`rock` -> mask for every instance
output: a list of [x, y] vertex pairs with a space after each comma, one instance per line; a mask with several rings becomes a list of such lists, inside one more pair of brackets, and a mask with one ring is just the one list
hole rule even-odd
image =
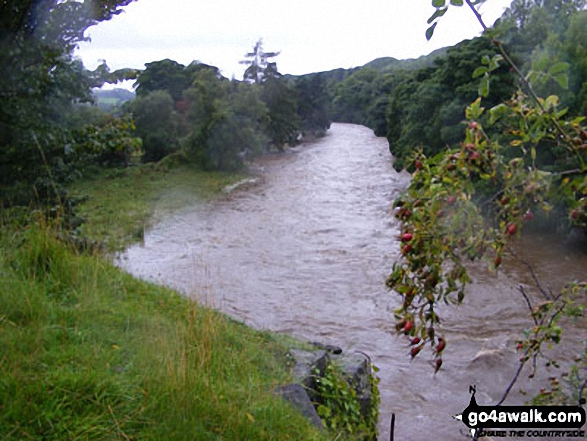
[[323, 350], [331, 354], [339, 355], [342, 354], [343, 350], [338, 346], [331, 345], [325, 344], [318, 342], [311, 342], [311, 346], [312, 345], [318, 349], [319, 349]]
[[316, 401], [317, 380], [323, 376], [330, 361], [330, 357], [328, 353], [322, 350], [311, 352], [313, 351], [306, 351], [293, 349], [289, 351], [295, 361], [295, 364], [293, 370], [293, 374], [296, 380], [305, 387], [311, 400], [314, 402]]
[[370, 410], [372, 401], [371, 380], [371, 368], [369, 359], [365, 356], [359, 353], [347, 354], [333, 357], [333, 361], [337, 363], [346, 379], [356, 392], [361, 409], [362, 415], [368, 415]]
[[290, 403], [297, 409], [313, 424], [319, 428], [324, 429], [322, 422], [311, 400], [310, 399], [306, 390], [303, 386], [297, 383], [293, 383], [277, 388], [277, 394]]

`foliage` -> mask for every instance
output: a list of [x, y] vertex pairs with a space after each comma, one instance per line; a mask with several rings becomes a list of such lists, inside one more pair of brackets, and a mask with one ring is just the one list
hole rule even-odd
[[185, 97], [191, 104], [188, 118], [193, 127], [186, 144], [190, 156], [206, 170], [225, 170], [232, 171], [241, 169], [244, 164], [243, 159], [246, 154], [256, 155], [263, 151], [268, 141], [263, 129], [267, 121], [267, 109], [260, 97], [258, 86], [221, 80], [208, 71], [203, 71], [196, 75], [191, 88], [185, 92]]
[[47, 0], [7, 0], [0, 3], [0, 94], [1, 98], [0, 115], [0, 183], [3, 203], [26, 203], [50, 178], [51, 168], [65, 161], [65, 146], [69, 135], [63, 124], [63, 116], [74, 101], [89, 101], [92, 82], [80, 62], [73, 57], [73, 50], [78, 42], [83, 41], [85, 29], [119, 13], [131, 0], [101, 0], [90, 2]]
[[289, 381], [284, 362], [287, 349], [271, 335], [250, 329], [212, 310], [203, 307], [168, 289], [136, 280], [101, 257], [77, 254], [68, 244], [58, 240], [59, 230], [52, 225], [40, 223], [26, 226], [2, 224], [0, 239], [0, 348], [0, 438], [6, 440], [35, 439], [53, 440], [74, 439], [137, 439], [200, 440], [249, 439], [320, 440], [326, 438], [288, 404], [274, 395], [274, 386]]
[[[431, 156], [459, 142], [466, 106], [477, 97], [479, 80], [473, 78], [480, 59], [486, 57], [491, 60], [497, 53], [488, 37], [480, 37], [469, 41], [465, 41], [447, 50], [446, 55], [436, 60], [435, 67], [414, 72], [397, 81], [390, 94], [387, 118], [387, 136], [390, 143], [390, 149], [395, 158], [394, 167], [399, 171], [407, 166], [407, 160], [416, 148], [422, 147], [425, 154]], [[495, 105], [510, 96], [514, 92], [513, 77], [507, 68], [502, 67], [493, 72], [492, 88], [486, 98], [488, 105]]]
[[317, 380], [317, 393], [319, 400], [317, 411], [326, 426], [338, 439], [342, 436], [349, 439], [369, 441], [377, 439], [377, 425], [379, 413], [379, 392], [377, 388], [378, 379], [373, 375], [371, 377], [373, 397], [369, 416], [363, 415], [360, 404], [357, 398], [357, 392], [336, 364], [330, 362], [325, 370], [324, 375]]
[[278, 150], [283, 151], [283, 146], [287, 143], [294, 144], [297, 136], [300, 130], [301, 122], [297, 112], [297, 100], [296, 91], [283, 80], [275, 77], [268, 77], [262, 82], [261, 98], [267, 108], [269, 120], [266, 129], [266, 131], [272, 143]]
[[179, 138], [181, 134], [181, 122], [179, 116], [175, 110], [173, 98], [166, 90], [157, 90], [143, 96], [140, 96], [129, 104], [128, 109], [131, 113], [135, 122], [137, 135], [142, 139], [142, 146], [144, 153], [142, 160], [145, 162], [158, 161], [167, 155], [178, 150], [179, 146]]
[[322, 75], [318, 74], [310, 77], [301, 77], [294, 82], [294, 86], [297, 96], [297, 113], [301, 120], [302, 132], [315, 135], [325, 134], [330, 126], [331, 119], [329, 98], [326, 89], [326, 82]]
[[[437, 306], [442, 303], [459, 303], [464, 299], [466, 285], [470, 281], [465, 260], [489, 259], [494, 270], [501, 266], [503, 255], [515, 253], [513, 245], [517, 236], [539, 211], [550, 212], [555, 204], [561, 204], [566, 208], [568, 223], [584, 229], [587, 206], [587, 129], [584, 117], [564, 118], [569, 114], [560, 105], [558, 97], [538, 98], [527, 78], [533, 77], [523, 75], [496, 38], [492, 41], [502, 57], [519, 76], [521, 85], [527, 92], [518, 91], [511, 99], [495, 105], [487, 113], [482, 104], [487, 100], [479, 98], [467, 108], [465, 136], [457, 148], [447, 150], [430, 157], [421, 152], [414, 154], [412, 180], [406, 192], [395, 202], [396, 216], [401, 222], [401, 261], [394, 264], [387, 284], [403, 297], [403, 304], [395, 311], [398, 331], [413, 337], [412, 357], [417, 355], [424, 344], [431, 343], [436, 349], [436, 369], [440, 369], [445, 341], [436, 331], [441, 321]], [[525, 334], [518, 347], [523, 354], [515, 381], [525, 363], [532, 359], [535, 367], [538, 355], [543, 355], [542, 343], [559, 343], [562, 330], [557, 323], [562, 314], [583, 318], [582, 309], [575, 306], [575, 298], [587, 295], [586, 285], [580, 281], [571, 283], [559, 293], [552, 293], [542, 287], [531, 266], [530, 271], [542, 303], [534, 305], [521, 286], [520, 291], [526, 301], [535, 326]], [[477, 73], [487, 74], [493, 69], [488, 59]], [[544, 75], [557, 76], [561, 69], [555, 65]], [[552, 157], [544, 160], [545, 149]], [[475, 12], [474, 6], [466, 0], [469, 7]], [[488, 91], [485, 87], [480, 87], [482, 94]]]

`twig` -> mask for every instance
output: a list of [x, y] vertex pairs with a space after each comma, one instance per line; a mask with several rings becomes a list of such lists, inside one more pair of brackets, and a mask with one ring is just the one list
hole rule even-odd
[[520, 284], [519, 286], [518, 284], [518, 289], [522, 295], [526, 302], [529, 309], [531, 313], [531, 315], [536, 326], [537, 324], [538, 326], [538, 321], [535, 316], [533, 313], [532, 315], [533, 307], [530, 301], [530, 300], [524, 290], [523, 286]]
[[549, 300], [553, 300], [554, 296], [550, 290], [546, 290], [542, 285], [539, 280], [531, 264], [517, 255], [514, 250], [511, 250], [511, 254], [520, 262], [524, 264], [528, 269], [537, 287], [544, 297]]

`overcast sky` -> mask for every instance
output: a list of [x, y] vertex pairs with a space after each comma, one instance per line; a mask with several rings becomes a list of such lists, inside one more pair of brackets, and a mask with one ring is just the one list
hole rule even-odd
[[[439, 24], [431, 41], [426, 40], [427, 19], [435, 12], [430, 0], [247, 0], [138, 0], [126, 7], [123, 13], [109, 21], [90, 28], [87, 33], [92, 42], [81, 44], [77, 52], [88, 69], [94, 69], [103, 58], [112, 70], [126, 67], [143, 69], [145, 63], [169, 58], [186, 65], [195, 60], [220, 67], [225, 77], [241, 79], [245, 67], [238, 63], [262, 36], [265, 51], [282, 51], [275, 60], [281, 73], [298, 74], [360, 66], [376, 58], [389, 56], [401, 59], [416, 58], [441, 47], [453, 45], [463, 40], [480, 34], [481, 27], [467, 7], [451, 7]], [[485, 20], [491, 26], [513, 0], [488, 0], [480, 7]]]

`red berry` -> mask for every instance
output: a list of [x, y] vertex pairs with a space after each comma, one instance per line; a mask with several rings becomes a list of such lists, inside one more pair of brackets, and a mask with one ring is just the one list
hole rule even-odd
[[411, 346], [419, 344], [421, 342], [421, 338], [419, 337], [415, 337], [410, 343]]
[[421, 161], [416, 159], [415, 164], [416, 169], [421, 170], [423, 167], [423, 165]]
[[506, 232], [508, 235], [512, 235], [516, 234], [517, 230], [517, 225], [514, 223], [509, 223], [506, 228]]
[[404, 246], [402, 250], [402, 254], [404, 254], [404, 255], [412, 251], [412, 247], [413, 248], [411, 244], [408, 244]]
[[405, 325], [404, 327], [404, 331], [406, 334], [410, 332], [413, 328], [413, 321], [409, 320]]
[[438, 338], [438, 343], [436, 349], [436, 353], [438, 354], [442, 352], [446, 346], [446, 341], [441, 337]]
[[404, 242], [410, 242], [408, 241], [412, 240], [413, 236], [411, 233], [405, 233], [404, 235], [403, 233], [401, 240]]
[[442, 358], [437, 358], [435, 362], [435, 372], [436, 374], [441, 367], [442, 365]]
[[524, 344], [521, 342], [519, 342], [516, 347], [516, 351], [517, 349], [518, 351], [524, 348]]
[[501, 257], [499, 256], [498, 256], [494, 258], [494, 265], [496, 268], [500, 266], [502, 261]]
[[470, 123], [470, 128], [474, 130], [477, 130], [478, 128], [478, 123], [473, 121], [473, 122]]
[[523, 217], [524, 222], [525, 221], [529, 221], [532, 220], [534, 216], [531, 210], [528, 210]]
[[413, 347], [410, 352], [412, 359], [419, 353], [422, 347], [423, 346], [415, 346], [417, 347]]
[[579, 211], [576, 209], [575, 209], [571, 211], [570, 215], [571, 219], [575, 220], [578, 219], [579, 215]]

